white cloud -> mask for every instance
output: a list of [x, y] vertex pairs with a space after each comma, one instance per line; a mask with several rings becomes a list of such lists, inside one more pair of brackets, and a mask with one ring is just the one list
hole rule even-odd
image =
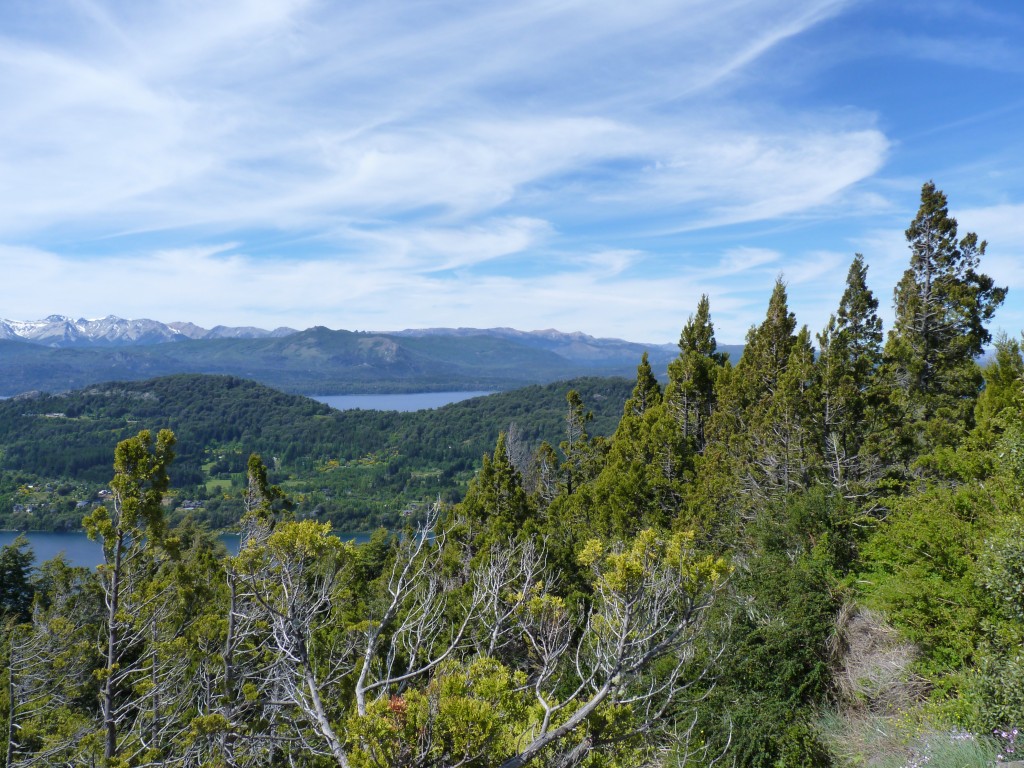
[[[391, 216], [426, 210], [454, 218], [493, 214], [532, 186], [548, 185], [541, 199], [556, 206], [572, 183], [551, 183], [553, 176], [598, 173], [610, 162], [634, 166], [612, 174], [619, 199], [632, 196], [648, 205], [711, 207], [713, 221], [758, 219], [814, 206], [876, 169], [886, 145], [879, 133], [842, 126], [817, 131], [801, 125], [730, 130], [705, 108], [701, 125], [691, 121], [680, 97], [737, 74], [766, 51], [845, 6], [836, 0], [800, 0], [783, 12], [770, 0], [617, 3], [527, 2], [510, 6], [471, 6], [235, 2], [155, 3], [144, 11], [97, 2], [77, 2], [66, 32], [31, 27], [19, 37], [0, 42], [0, 97], [6, 105], [0, 141], [0, 232], [22, 236], [59, 227], [78, 237], [197, 227], [227, 230], [268, 224], [285, 229], [320, 226], [328, 219]], [[835, 157], [827, 178], [821, 172], [823, 155]]]
[[716, 272], [721, 276], [730, 276], [766, 265], [775, 264], [779, 261], [780, 255], [777, 251], [761, 248], [743, 247], [729, 248], [719, 262]]
[[542, 220], [528, 217], [493, 218], [466, 227], [390, 227], [383, 231], [347, 227], [331, 233], [330, 239], [356, 244], [358, 256], [354, 260], [373, 263], [376, 269], [398, 269], [419, 274], [426, 274], [470, 267], [524, 251], [542, 244], [551, 234], [550, 224]]
[[955, 211], [961, 235], [972, 230], [989, 243], [984, 259], [983, 270], [994, 278], [998, 284], [1024, 291], [1024, 204], [1004, 204], [988, 207]]
[[[96, 0], [70, 0], [64, 26], [45, 28], [0, 7], [0, 102], [0, 242], [39, 244], [37, 248], [2, 247], [0, 301], [10, 316], [123, 314], [206, 323], [383, 328], [448, 324], [562, 328], [637, 339], [673, 340], [702, 292], [710, 292], [721, 339], [738, 340], [763, 308], [771, 282], [781, 269], [800, 290], [822, 285], [839, 261], [805, 249], [786, 254], [751, 239], [651, 256], [670, 235], [744, 223], [811, 216], [855, 199], [851, 211], [885, 207], [886, 200], [857, 184], [879, 172], [891, 147], [871, 113], [801, 108], [783, 110], [731, 97], [766, 54], [854, 3], [840, 0], [642, 0], [638, 3], [530, 0], [503, 4], [227, 0], [221, 3], [169, 0], [139, 6]], [[284, 256], [260, 239], [268, 230], [288, 246]]]
[[[40, 313], [37, 299], [28, 288], [44, 286], [49, 304], [45, 312], [91, 317], [112, 314], [161, 320], [189, 320], [208, 327], [224, 322], [224, 305], [232, 306], [231, 324], [306, 327], [319, 324], [334, 328], [382, 330], [431, 325], [515, 326], [526, 329], [552, 327], [614, 337], [657, 342], [673, 341], [704, 289], [684, 274], [658, 278], [622, 276], [620, 269], [638, 254], [603, 253], [539, 276], [463, 275], [458, 281], [440, 278], [423, 271], [395, 269], [372, 260], [319, 259], [283, 262], [258, 259], [231, 251], [227, 245], [202, 249], [170, 250], [151, 254], [146, 258], [106, 257], [87, 264], [39, 250], [0, 247], [0, 268], [8, 278], [0, 286], [0, 305], [9, 319], [36, 318]], [[712, 288], [713, 311], [724, 319], [744, 302]], [[727, 320], [720, 325], [732, 332]]]

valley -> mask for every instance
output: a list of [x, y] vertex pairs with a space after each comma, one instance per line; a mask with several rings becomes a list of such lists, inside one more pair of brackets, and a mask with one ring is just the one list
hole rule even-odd
[[[524, 332], [511, 329], [433, 329], [387, 333], [357, 332], [316, 327], [295, 333], [286, 328], [271, 332], [258, 329], [226, 329], [191, 338], [165, 325], [163, 331], [137, 329], [126, 337], [91, 340], [62, 330], [67, 323], [59, 323], [57, 336], [40, 336], [36, 342], [0, 332], [0, 397], [33, 391], [66, 392], [106, 381], [140, 381], [156, 377], [187, 373], [235, 376], [253, 380], [286, 392], [325, 395], [483, 390], [496, 391], [587, 376], [632, 376], [641, 355], [646, 351], [657, 370], [662, 371], [678, 352], [677, 344], [643, 344], [554, 331]], [[743, 347], [722, 345], [736, 359]]]
[[514, 426], [526, 449], [533, 450], [544, 440], [556, 446], [564, 439], [567, 391], [577, 389], [594, 414], [593, 434], [611, 434], [630, 390], [629, 380], [589, 378], [498, 393], [423, 411], [338, 411], [303, 396], [287, 394], [250, 381], [225, 376], [181, 375], [143, 381], [96, 385], [70, 394], [21, 396], [0, 402], [0, 529], [79, 531], [83, 513], [106, 500], [100, 495], [111, 478], [111, 456], [115, 443], [143, 429], [172, 428], [178, 436], [178, 456], [171, 471], [175, 492], [167, 501], [173, 519], [189, 516], [215, 529], [231, 529], [241, 516], [246, 462], [252, 451], [263, 455], [274, 479], [293, 496], [297, 516], [328, 520], [339, 530], [363, 530], [400, 525], [404, 514], [438, 498], [453, 502], [460, 500], [484, 453], [492, 449], [499, 432]]

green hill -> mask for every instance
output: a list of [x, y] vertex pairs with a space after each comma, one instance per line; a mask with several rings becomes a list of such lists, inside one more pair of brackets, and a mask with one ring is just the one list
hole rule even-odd
[[[179, 375], [138, 382], [113, 382], [62, 395], [30, 394], [0, 402], [0, 468], [9, 479], [0, 488], [0, 527], [77, 527], [81, 517], [73, 504], [109, 480], [115, 443], [144, 429], [172, 428], [178, 438], [178, 456], [170, 474], [181, 499], [202, 502], [196, 514], [219, 528], [237, 521], [247, 456], [258, 451], [273, 469], [273, 480], [284, 485], [299, 503], [299, 513], [332, 520], [337, 526], [356, 530], [394, 522], [404, 507], [436, 497], [458, 499], [484, 452], [492, 449], [498, 433], [514, 422], [526, 442], [534, 446], [544, 439], [556, 445], [563, 437], [567, 390], [577, 389], [594, 413], [593, 434], [612, 433], [632, 385], [628, 380], [590, 378], [520, 389], [456, 403], [439, 409], [419, 412], [337, 411], [305, 397], [286, 394], [252, 381], [226, 376]], [[80, 484], [58, 504], [35, 508], [32, 520], [14, 515], [19, 473], [60, 486], [60, 481]]]

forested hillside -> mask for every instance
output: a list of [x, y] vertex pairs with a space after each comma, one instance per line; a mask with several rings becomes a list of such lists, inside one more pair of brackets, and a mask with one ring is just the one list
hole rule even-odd
[[545, 441], [557, 446], [564, 438], [568, 391], [577, 390], [595, 416], [590, 431], [606, 436], [613, 432], [631, 384], [623, 379], [583, 379], [543, 386], [537, 385], [421, 412], [337, 411], [304, 397], [281, 393], [250, 381], [221, 376], [181, 375], [145, 381], [102, 384], [71, 394], [26, 396], [0, 402], [0, 527], [34, 530], [79, 528], [82, 514], [77, 502], [97, 499], [95, 493], [109, 483], [114, 445], [142, 429], [172, 428], [179, 438], [178, 455], [169, 473], [179, 502], [190, 501], [190, 515], [217, 528], [236, 525], [241, 516], [247, 457], [254, 451], [266, 457], [273, 481], [287, 487], [297, 503], [297, 514], [330, 521], [345, 531], [397, 525], [403, 509], [439, 498], [457, 501], [499, 432], [513, 427], [521, 449], [528, 453]]
[[1024, 521], [1024, 359], [1016, 339], [997, 338], [995, 359], [982, 371], [974, 361], [991, 339], [987, 328], [1007, 293], [981, 270], [986, 246], [972, 232], [961, 237], [942, 193], [928, 183], [907, 234], [911, 262], [894, 292], [896, 323], [884, 333], [862, 255], [853, 257], [839, 307], [819, 334], [797, 324], [780, 278], [736, 365], [718, 351], [710, 302], [703, 298], [685, 325], [663, 388], [645, 355], [611, 437], [595, 437], [587, 398], [573, 390], [563, 402], [560, 443], [543, 442], [528, 456], [517, 436], [501, 433], [458, 504], [438, 503], [414, 517], [418, 525], [358, 547], [343, 543], [315, 520], [297, 520], [288, 495], [256, 455], [246, 462], [242, 551], [229, 558], [200, 527], [169, 525], [165, 505], [175, 461], [191, 450], [170, 431], [138, 433], [116, 445], [110, 501], [86, 515], [84, 529], [103, 540], [106, 564], [94, 574], [54, 562], [33, 573], [26, 543], [3, 550], [8, 765], [453, 766], [739, 766], [758, 768], [850, 766], [987, 766], [1012, 755], [1024, 715]]
[[[280, 337], [188, 339], [172, 343], [60, 348], [0, 338], [0, 397], [35, 390], [66, 391], [113, 379], [134, 381], [181, 373], [221, 374], [251, 379], [290, 393], [325, 395], [342, 393], [501, 390], [583, 376], [627, 376], [645, 345], [569, 334], [539, 334], [476, 330], [472, 332], [444, 331], [396, 334], [345, 331], [316, 327]], [[660, 345], [650, 345], [650, 352], [659, 361], [667, 361], [672, 355]]]

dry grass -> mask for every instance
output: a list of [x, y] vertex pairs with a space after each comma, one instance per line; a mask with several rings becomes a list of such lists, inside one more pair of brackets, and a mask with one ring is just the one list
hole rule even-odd
[[912, 671], [917, 650], [877, 613], [849, 603], [840, 611], [832, 641], [833, 675], [837, 690], [837, 709], [821, 719], [820, 728], [823, 736], [842, 765], [860, 768], [978, 768], [994, 765], [995, 746], [989, 739], [980, 740], [962, 730], [934, 720], [924, 705], [928, 690], [927, 682]]
[[894, 714], [914, 707], [922, 701], [927, 693], [927, 682], [912, 671], [911, 666], [916, 657], [916, 650], [912, 643], [905, 641], [878, 613], [850, 604], [845, 604], [839, 614], [832, 645], [834, 663], [833, 674], [841, 706], [846, 709], [877, 714]]

